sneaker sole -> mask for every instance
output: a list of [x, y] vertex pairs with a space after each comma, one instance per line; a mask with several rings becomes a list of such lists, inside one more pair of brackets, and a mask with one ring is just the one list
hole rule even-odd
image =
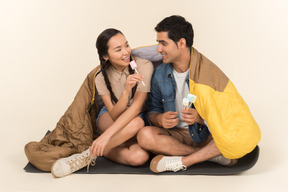
[[155, 173], [161, 173], [157, 170], [158, 162], [165, 156], [163, 155], [158, 155], [152, 159], [150, 163], [150, 170]]
[[[57, 160], [52, 164], [51, 169], [51, 173], [54, 178], [62, 178], [57, 176], [56, 176], [53, 171], [53, 168], [55, 164], [57, 161]], [[64, 176], [63, 175], [63, 177], [64, 177]]]
[[61, 178], [71, 174], [72, 173], [61, 176], [56, 176], [54, 172], [53, 173], [53, 168], [55, 164], [57, 161], [57, 160], [52, 164], [51, 169], [51, 173], [54, 178]]
[[238, 160], [236, 159], [231, 159], [231, 162], [227, 165], [226, 166], [230, 167], [231, 166], [235, 166], [233, 165], [237, 164]]

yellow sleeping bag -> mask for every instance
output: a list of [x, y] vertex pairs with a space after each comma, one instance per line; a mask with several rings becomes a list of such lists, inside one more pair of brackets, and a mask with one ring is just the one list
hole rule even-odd
[[213, 63], [195, 49], [192, 47], [191, 54], [191, 59], [189, 75], [190, 93], [197, 96], [196, 102], [194, 104], [196, 109], [203, 119], [207, 122], [209, 129], [216, 144], [221, 153], [227, 158], [232, 159], [238, 159], [250, 152], [257, 146], [261, 138], [261, 134], [260, 129], [253, 117], [247, 105], [233, 84], [225, 74]]

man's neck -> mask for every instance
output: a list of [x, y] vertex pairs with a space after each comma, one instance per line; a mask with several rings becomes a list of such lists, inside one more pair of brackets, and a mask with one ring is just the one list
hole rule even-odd
[[188, 48], [186, 49], [185, 49], [181, 55], [180, 55], [178, 60], [174, 62], [173, 63], [173, 67], [176, 71], [176, 72], [180, 73], [184, 73], [185, 72], [189, 69], [191, 56], [190, 49]]

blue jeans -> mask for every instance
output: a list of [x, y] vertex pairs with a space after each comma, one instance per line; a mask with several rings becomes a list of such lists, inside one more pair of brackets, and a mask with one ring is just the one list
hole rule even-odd
[[[105, 105], [104, 105], [100, 111], [96, 120], [97, 133], [100, 135], [101, 135], [101, 133], [98, 127], [98, 123], [100, 116], [104, 114], [105, 112], [109, 112], [108, 111]], [[139, 113], [138, 116], [143, 119], [143, 122], [145, 117], [144, 113]]]

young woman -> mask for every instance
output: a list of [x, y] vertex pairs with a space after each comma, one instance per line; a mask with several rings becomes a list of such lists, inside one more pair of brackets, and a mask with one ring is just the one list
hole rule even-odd
[[[98, 93], [101, 97], [105, 105], [100, 112], [97, 121], [97, 126], [101, 134], [93, 143], [89, 152], [95, 156], [104, 156], [116, 162], [128, 165], [137, 166], [146, 162], [148, 158], [148, 153], [141, 148], [137, 143], [134, 137], [136, 135], [140, 128], [144, 127], [144, 122], [142, 118], [143, 107], [147, 94], [150, 90], [150, 81], [153, 71], [153, 66], [151, 62], [140, 58], [134, 58], [137, 64], [138, 74], [133, 71], [129, 64], [131, 60], [131, 49], [126, 39], [122, 33], [115, 29], [107, 29], [99, 35], [96, 44], [101, 65], [101, 73], [96, 77], [95, 81]], [[140, 82], [144, 80], [145, 86]]]
[[[97, 120], [97, 130], [100, 135], [92, 144], [90, 148], [80, 154], [75, 154], [69, 157], [57, 160], [52, 167], [51, 172], [56, 177], [62, 177], [76, 171], [85, 166], [90, 164], [91, 157], [104, 156], [109, 159], [118, 163], [134, 166], [138, 166], [143, 164], [149, 159], [149, 153], [139, 146], [135, 137], [139, 130], [144, 127], [143, 114], [144, 107], [143, 105], [150, 90], [150, 82], [153, 71], [153, 66], [150, 61], [136, 57], [132, 58], [131, 53], [131, 49], [124, 35], [119, 30], [113, 29], [105, 29], [98, 37], [96, 43], [101, 67], [101, 71], [96, 77], [95, 82], [97, 90], [103, 101], [105, 106], [100, 110]], [[136, 62], [139, 74], [134, 72], [129, 64], [132, 59]]]

